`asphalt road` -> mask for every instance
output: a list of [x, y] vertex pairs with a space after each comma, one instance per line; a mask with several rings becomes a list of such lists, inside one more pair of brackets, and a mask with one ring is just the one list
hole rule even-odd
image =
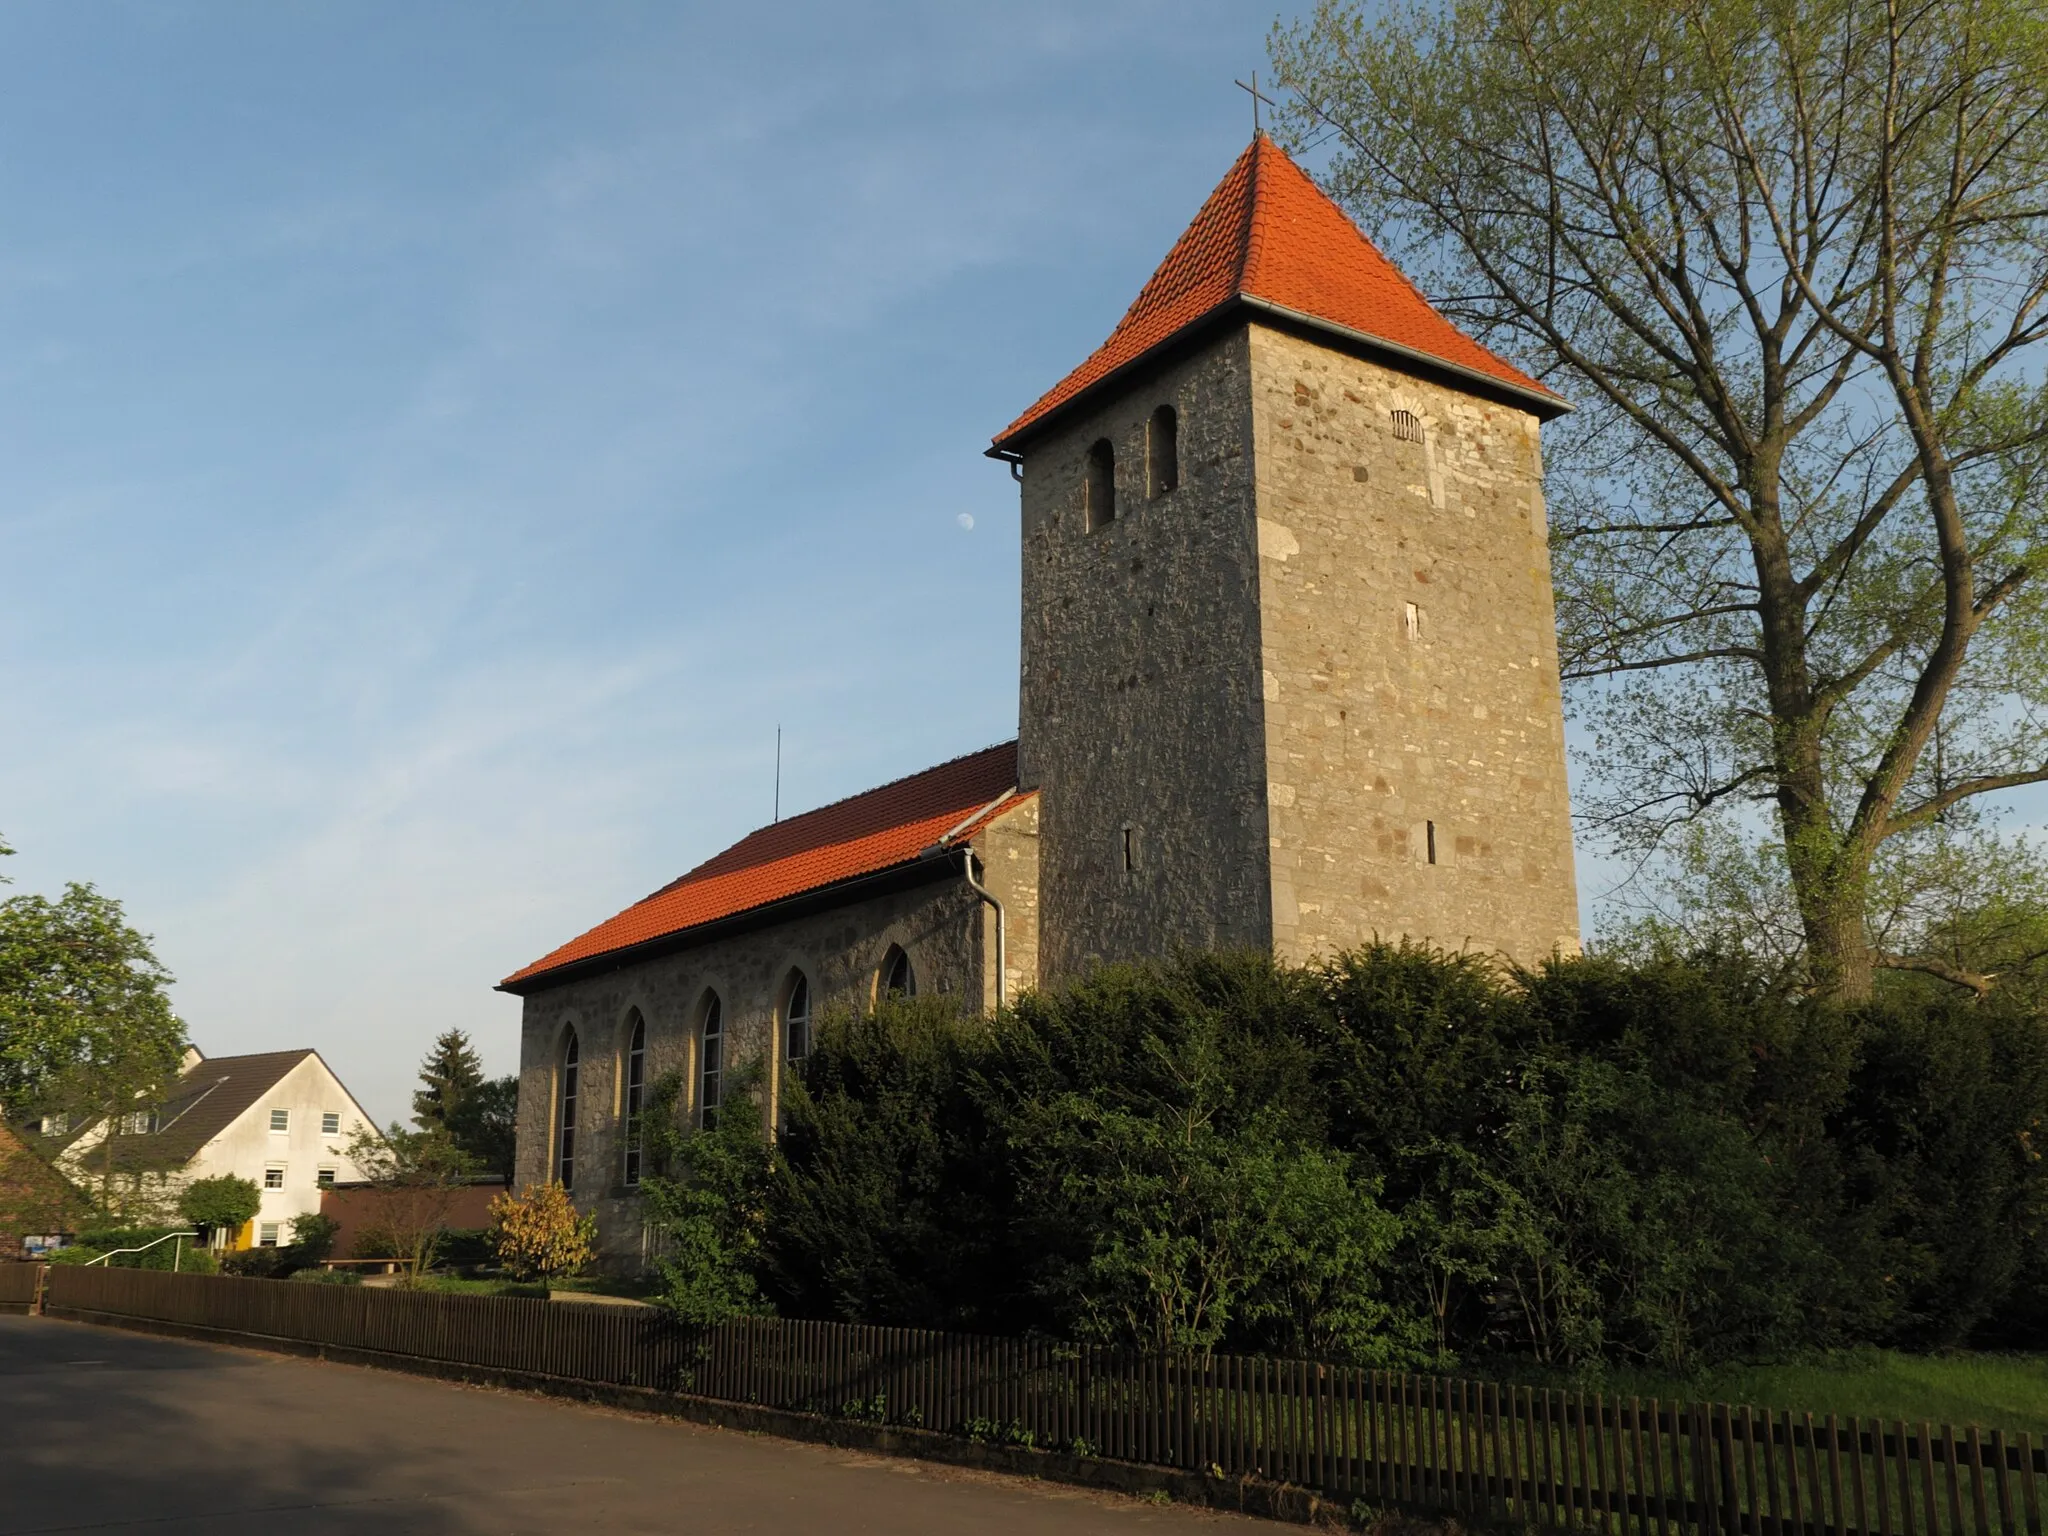
[[126, 1531], [145, 1533], [434, 1533], [864, 1532], [1077, 1536], [1081, 1533], [1277, 1533], [1282, 1527], [1259, 1521], [684, 1424], [373, 1370], [147, 1337], [80, 1324], [0, 1315], [0, 1533]]

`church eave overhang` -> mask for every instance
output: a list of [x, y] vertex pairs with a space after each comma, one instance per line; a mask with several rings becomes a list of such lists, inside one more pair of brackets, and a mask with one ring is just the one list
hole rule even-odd
[[1124, 363], [1114, 367], [1036, 417], [996, 438], [984, 456], [1010, 462], [1019, 461], [1023, 445], [1056, 429], [1109, 388], [1162, 365], [1234, 323], [1261, 318], [1284, 328], [1343, 343], [1344, 350], [1393, 364], [1407, 372], [1451, 382], [1474, 393], [1524, 409], [1546, 422], [1575, 409], [1567, 400], [1547, 390], [1527, 388], [1475, 368], [1240, 291]]
[[525, 997], [709, 943], [792, 920], [847, 903], [930, 883], [958, 873], [958, 863], [951, 857], [967, 845], [964, 841], [936, 844], [910, 859], [628, 945], [572, 960], [548, 970], [499, 983], [494, 990]]

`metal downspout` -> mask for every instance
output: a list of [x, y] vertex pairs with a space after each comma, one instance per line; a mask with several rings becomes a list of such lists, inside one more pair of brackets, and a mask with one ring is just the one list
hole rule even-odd
[[994, 909], [996, 922], [995, 957], [996, 1006], [1000, 1009], [1005, 1001], [1006, 936], [1005, 913], [1002, 903], [974, 877], [975, 856], [972, 847], [963, 847], [963, 873], [967, 882], [980, 898]]

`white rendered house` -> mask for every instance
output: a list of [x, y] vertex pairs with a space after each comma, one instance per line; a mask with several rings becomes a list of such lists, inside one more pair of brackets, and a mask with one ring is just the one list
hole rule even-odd
[[228, 1174], [250, 1180], [262, 1193], [259, 1213], [228, 1247], [280, 1246], [290, 1242], [292, 1217], [320, 1211], [322, 1187], [363, 1177], [344, 1149], [359, 1130], [375, 1128], [372, 1120], [315, 1050], [306, 1049], [207, 1059], [192, 1049], [180, 1077], [158, 1109], [121, 1117], [109, 1150], [106, 1122], [96, 1122], [70, 1140], [57, 1159], [64, 1171], [83, 1187], [97, 1188], [110, 1167], [117, 1188], [130, 1199], [174, 1209], [179, 1192], [190, 1182]]

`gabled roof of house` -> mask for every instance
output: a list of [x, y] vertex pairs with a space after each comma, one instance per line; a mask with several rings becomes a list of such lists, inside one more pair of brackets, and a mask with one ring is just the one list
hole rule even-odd
[[1290, 157], [1261, 132], [1235, 162], [1103, 345], [995, 437], [993, 451], [1000, 455], [1111, 378], [1152, 356], [1186, 333], [1228, 309], [1260, 310], [1504, 390], [1545, 418], [1570, 409], [1562, 398], [1470, 338], [1445, 319]]
[[[112, 1154], [116, 1170], [133, 1171], [177, 1168], [192, 1160], [201, 1150], [305, 1060], [318, 1054], [310, 1049], [200, 1059], [184, 1072], [157, 1112], [158, 1129], [151, 1134], [116, 1134]], [[95, 1147], [80, 1154], [87, 1169], [95, 1167], [104, 1150]]]
[[664, 887], [506, 978], [500, 987], [513, 992], [565, 967], [686, 933], [692, 929], [854, 880], [909, 866], [942, 846], [956, 847], [1027, 796], [1016, 796], [1017, 764], [1015, 741], [962, 757], [821, 808], [763, 827]]

